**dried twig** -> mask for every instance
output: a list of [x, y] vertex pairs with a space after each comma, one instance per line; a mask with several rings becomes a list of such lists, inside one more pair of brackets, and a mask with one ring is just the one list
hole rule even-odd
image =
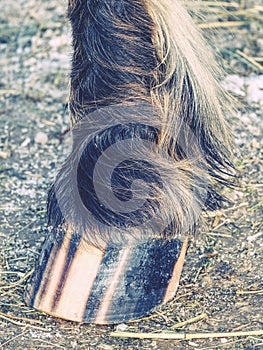
[[16, 95], [20, 95], [21, 93], [20, 91], [16, 90], [11, 90], [13, 89], [7, 90], [9, 89], [5, 90], [1, 89], [0, 91], [0, 95], [14, 95], [12, 96]]
[[43, 323], [41, 321], [33, 319], [29, 319], [27, 318], [21, 317], [10, 315], [0, 312], [0, 317], [2, 316], [7, 317], [12, 319], [17, 320], [25, 321], [31, 323], [37, 323], [41, 325], [43, 325]]
[[35, 326], [30, 324], [26, 324], [21, 322], [19, 322], [11, 318], [7, 315], [0, 313], [0, 319], [2, 319], [11, 323], [15, 325], [24, 327], [28, 328], [32, 328], [43, 331], [47, 331], [47, 329], [42, 327]]
[[258, 290], [244, 291], [240, 290], [239, 292], [238, 290], [236, 294], [238, 295], [242, 295], [255, 294], [263, 294], [263, 290]]
[[239, 8], [239, 4], [234, 2], [231, 2], [227, 3], [229, 2], [219, 1], [204, 1], [199, 5], [204, 5], [205, 7], [209, 6], [210, 7], [228, 7]]
[[195, 317], [182, 322], [177, 323], [170, 328], [174, 328], [173, 329], [179, 328], [185, 325], [196, 322], [203, 319], [207, 317], [207, 314], [204, 313]]
[[24, 331], [10, 339], [5, 342], [1, 344], [0, 344], [3, 349], [4, 349], [5, 346], [11, 342], [12, 342], [16, 339], [22, 336], [29, 331], [26, 329]]
[[242, 57], [244, 58], [257, 68], [260, 72], [263, 72], [263, 66], [254, 59], [255, 58], [250, 57], [244, 53], [239, 50], [235, 51]]
[[216, 28], [220, 28], [237, 27], [243, 26], [249, 24], [245, 21], [230, 21], [226, 22], [220, 22], [202, 23], [198, 24], [198, 27], [202, 29]]
[[128, 338], [151, 339], [184, 340], [196, 339], [219, 338], [239, 337], [258, 336], [263, 336], [263, 330], [254, 330], [256, 331], [233, 332], [211, 333], [192, 333], [194, 334], [186, 333], [178, 333], [174, 332], [164, 333], [149, 333], [117, 332], [113, 332], [109, 335], [113, 337]]
[[1, 290], [6, 289], [4, 290], [9, 289], [11, 289], [20, 285], [32, 274], [34, 270], [32, 268], [32, 270], [25, 274], [21, 279], [16, 282], [6, 286], [4, 286], [1, 288], [0, 289]]

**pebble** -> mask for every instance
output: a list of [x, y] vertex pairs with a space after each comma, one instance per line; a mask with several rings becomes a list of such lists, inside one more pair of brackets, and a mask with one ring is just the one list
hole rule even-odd
[[37, 61], [36, 58], [32, 57], [30, 58], [25, 61], [24, 60], [24, 65], [30, 67], [31, 67], [36, 64]]
[[28, 137], [26, 138], [25, 139], [21, 144], [22, 149], [23, 148], [29, 145], [31, 141], [32, 140]]
[[221, 338], [221, 343], [223, 344], [225, 344], [229, 341], [225, 338]]
[[117, 333], [118, 332], [121, 332], [127, 330], [128, 326], [127, 325], [122, 323], [123, 324], [118, 324], [116, 328]]
[[263, 75], [254, 75], [247, 77], [243, 77], [233, 74], [232, 75], [228, 75], [223, 82], [223, 84], [224, 88], [230, 92], [242, 97], [247, 97], [247, 99], [248, 103], [252, 103], [254, 102], [263, 104]]
[[57, 37], [53, 37], [49, 42], [49, 45], [54, 48], [56, 48], [60, 47], [64, 45], [68, 45], [70, 42], [70, 37], [66, 35], [61, 35]]
[[8, 157], [8, 153], [3, 151], [0, 151], [0, 158], [5, 159], [9, 158]]
[[262, 104], [263, 104], [263, 75], [258, 75], [260, 76], [253, 76], [245, 78], [245, 80], [247, 87], [247, 98], [248, 102], [252, 103], [253, 102], [258, 102]]
[[45, 145], [47, 143], [48, 139], [48, 137], [46, 133], [42, 132], [38, 132], [35, 136], [35, 142], [39, 144]]
[[234, 75], [228, 75], [225, 80], [224, 79], [223, 85], [225, 89], [240, 96], [245, 97], [244, 80], [245, 79], [237, 75], [233, 74]]

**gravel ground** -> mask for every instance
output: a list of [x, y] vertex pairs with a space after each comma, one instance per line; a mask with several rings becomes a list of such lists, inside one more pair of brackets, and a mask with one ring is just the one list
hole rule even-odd
[[[234, 190], [224, 190], [232, 201], [231, 206], [219, 212], [212, 213], [207, 219], [207, 223], [189, 249], [180, 287], [175, 299], [148, 317], [138, 322], [109, 327], [78, 324], [53, 318], [26, 307], [23, 301], [23, 296], [26, 280], [33, 268], [43, 242], [46, 222], [45, 209], [47, 191], [59, 166], [69, 151], [71, 142], [67, 131], [69, 119], [67, 109], [68, 79], [71, 53], [69, 27], [65, 16], [66, 0], [45, 1], [27, 0], [0, 0], [0, 162], [0, 190], [1, 194], [0, 211], [0, 341], [3, 349], [126, 349], [247, 349], [263, 349], [263, 338], [254, 336], [216, 339], [212, 336], [204, 340], [165, 341], [157, 340], [122, 339], [110, 337], [110, 332], [117, 330], [140, 332], [156, 332], [162, 330], [171, 330], [178, 322], [191, 320], [177, 329], [178, 333], [246, 331], [263, 330], [263, 293], [262, 170], [263, 166], [262, 147], [263, 75], [260, 75], [260, 64], [263, 60], [261, 48], [263, 40], [258, 33], [261, 29], [259, 21], [262, 9], [257, 3], [237, 3], [225, 9], [219, 8], [217, 13], [213, 4], [196, 19], [201, 23], [208, 18], [211, 23], [229, 21], [244, 21], [240, 25], [217, 29], [213, 44], [217, 51], [223, 56], [222, 61], [227, 71], [224, 85], [236, 96], [240, 106], [236, 115], [231, 121], [239, 154], [236, 160], [241, 176], [240, 186]], [[199, 321], [191, 322], [192, 318], [203, 314]]]

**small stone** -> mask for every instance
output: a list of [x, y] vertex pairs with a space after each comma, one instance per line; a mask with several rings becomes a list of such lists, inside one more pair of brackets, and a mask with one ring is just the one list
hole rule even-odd
[[62, 35], [58, 37], [54, 37], [49, 41], [49, 45], [54, 48], [57, 48], [64, 45], [67, 45], [70, 41], [69, 37], [66, 35]]
[[101, 344], [101, 346], [100, 344], [98, 348], [104, 350], [111, 350], [114, 348], [110, 345], [104, 344]]
[[227, 338], [221, 338], [221, 343], [224, 344], [228, 342]]
[[32, 140], [28, 137], [26, 138], [25, 139], [21, 144], [21, 148], [23, 148], [29, 145], [31, 141]]
[[248, 102], [256, 102], [263, 103], [263, 76], [251, 76], [253, 77], [249, 77], [246, 79], [247, 89], [247, 96]]
[[45, 145], [47, 143], [48, 139], [48, 137], [46, 133], [42, 132], [38, 132], [35, 137], [35, 142], [39, 144]]
[[0, 158], [5, 159], [9, 158], [8, 157], [8, 153], [6, 152], [0, 151]]
[[188, 342], [189, 346], [194, 347], [199, 347], [199, 344], [195, 343], [196, 342], [189, 341], [189, 344]]
[[234, 75], [228, 75], [225, 80], [224, 79], [223, 85], [225, 89], [240, 96], [245, 96], [244, 85], [244, 78], [241, 77], [237, 75], [233, 74]]
[[118, 332], [122, 332], [126, 330], [127, 330], [128, 326], [127, 325], [122, 323], [122, 324], [117, 325], [116, 330]]
[[36, 58], [32, 57], [30, 58], [24, 62], [24, 65], [27, 66], [31, 66], [35, 64], [36, 64], [37, 61]]

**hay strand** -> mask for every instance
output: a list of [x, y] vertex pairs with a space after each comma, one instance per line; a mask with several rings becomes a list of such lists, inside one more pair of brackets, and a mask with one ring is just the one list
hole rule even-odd
[[196, 322], [203, 319], [207, 317], [207, 314], [204, 313], [188, 320], [181, 322], [177, 323], [170, 328], [174, 329], [179, 328], [188, 324]]
[[178, 333], [174, 332], [164, 333], [149, 333], [117, 332], [113, 332], [109, 335], [113, 337], [126, 338], [150, 339], [185, 340], [197, 339], [218, 338], [242, 337], [255, 336], [263, 336], [263, 330], [253, 330], [255, 331], [233, 332], [211, 333]]
[[198, 27], [202, 29], [220, 28], [238, 27], [243, 26], [249, 24], [245, 21], [229, 21], [227, 22], [220, 22], [202, 23], [198, 24]]

